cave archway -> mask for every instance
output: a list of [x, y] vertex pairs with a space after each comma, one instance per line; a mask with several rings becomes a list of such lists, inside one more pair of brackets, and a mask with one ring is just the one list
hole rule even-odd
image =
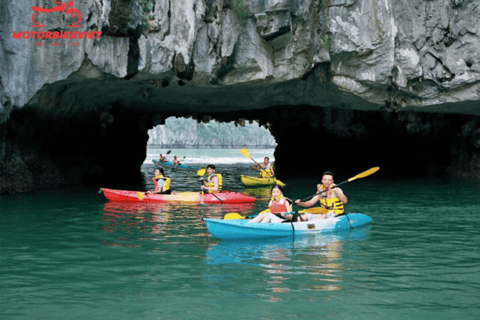
[[278, 144], [275, 151], [277, 174], [282, 178], [294, 175], [319, 175], [326, 170], [353, 175], [375, 166], [381, 166], [383, 175], [389, 176], [404, 175], [414, 176], [433, 175], [439, 176], [450, 175], [480, 179], [480, 119], [476, 116], [456, 114], [405, 112], [367, 111], [306, 106], [277, 106], [259, 110], [222, 112], [213, 113], [205, 112], [188, 113], [160, 112], [155, 109], [132, 108], [119, 100], [108, 106], [88, 109], [81, 106], [50, 110], [39, 108], [27, 107], [13, 111], [8, 121], [2, 125], [4, 159], [0, 167], [2, 175], [1, 192], [26, 192], [37, 188], [86, 183], [112, 183], [141, 181], [140, 168], [144, 161], [147, 150], [148, 130], [159, 124], [164, 124], [166, 119], [171, 116], [194, 118], [197, 122], [207, 122], [213, 119], [226, 122], [234, 121], [239, 124], [252, 120], [269, 129]]

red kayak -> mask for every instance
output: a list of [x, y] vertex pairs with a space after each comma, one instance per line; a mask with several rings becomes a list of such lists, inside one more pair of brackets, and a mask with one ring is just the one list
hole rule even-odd
[[114, 189], [100, 188], [103, 192], [106, 198], [112, 201], [123, 202], [158, 202], [181, 203], [210, 203], [221, 204], [225, 203], [229, 204], [236, 203], [250, 203], [255, 202], [256, 198], [242, 193], [229, 191], [223, 191], [213, 194], [197, 192], [179, 192], [175, 194], [146, 194], [143, 192], [138, 191], [118, 190]]

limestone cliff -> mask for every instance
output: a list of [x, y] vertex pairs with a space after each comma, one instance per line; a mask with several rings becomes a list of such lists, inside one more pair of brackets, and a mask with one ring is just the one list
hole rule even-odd
[[[107, 177], [115, 153], [128, 147], [129, 151], [121, 167], [135, 175], [143, 159], [148, 130], [171, 115], [192, 116], [203, 121], [212, 117], [226, 120], [259, 119], [273, 131], [279, 145], [276, 158], [280, 167], [289, 139], [282, 129], [288, 128], [296, 135], [307, 130], [309, 134], [329, 131], [330, 140], [350, 136], [367, 144], [373, 132], [382, 135], [380, 128], [396, 128], [394, 142], [410, 141], [419, 131], [428, 130], [419, 141], [444, 137], [448, 161], [442, 158], [441, 167], [460, 174], [480, 177], [479, 159], [480, 149], [480, 0], [405, 0], [401, 1], [311, 0], [80, 0], [61, 4], [48, 1], [5, 0], [0, 3], [0, 151], [0, 192], [31, 190], [36, 184], [57, 185], [91, 177]], [[341, 122], [328, 117], [341, 108]], [[366, 121], [372, 113], [377, 122]], [[451, 130], [445, 130], [446, 122], [452, 125]], [[340, 145], [333, 144], [332, 155]], [[312, 119], [313, 115], [326, 118]]]

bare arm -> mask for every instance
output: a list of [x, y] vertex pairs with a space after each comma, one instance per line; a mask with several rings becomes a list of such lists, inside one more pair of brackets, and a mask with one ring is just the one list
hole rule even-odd
[[335, 191], [338, 197], [344, 204], [347, 203], [348, 199], [347, 198], [343, 192], [343, 190], [339, 188], [335, 188]]
[[212, 183], [213, 181], [214, 185], [215, 186], [211, 187], [206, 186], [208, 185], [206, 181], [204, 181], [205, 186], [202, 186], [203, 189], [211, 191], [218, 191], [218, 185], [219, 181], [218, 176], [217, 178], [216, 176], [212, 178]]
[[296, 204], [305, 207], [310, 207], [316, 204], [319, 200], [319, 195], [316, 195], [311, 199], [305, 202], [303, 202], [299, 199], [295, 201]]

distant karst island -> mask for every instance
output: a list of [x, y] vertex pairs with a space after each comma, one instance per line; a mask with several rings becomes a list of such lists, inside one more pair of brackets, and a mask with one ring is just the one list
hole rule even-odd
[[183, 148], [187, 149], [194, 148], [238, 148], [239, 146], [253, 148], [275, 148], [277, 144], [274, 138], [268, 130], [261, 126], [256, 122], [250, 123], [246, 122], [244, 126], [236, 126], [234, 122], [226, 123], [221, 123], [214, 121], [206, 123], [197, 123], [197, 121], [192, 119], [178, 118], [173, 117], [166, 119], [165, 125], [159, 125], [148, 131], [149, 139], [147, 145], [150, 148]]

